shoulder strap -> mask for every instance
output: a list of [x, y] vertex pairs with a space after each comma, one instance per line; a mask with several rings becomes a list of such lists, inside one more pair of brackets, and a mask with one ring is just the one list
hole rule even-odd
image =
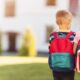
[[57, 32], [53, 32], [52, 35], [55, 37], [53, 38], [58, 38], [58, 36]]
[[[72, 34], [76, 34], [75, 33], [71, 31], [72, 32], [69, 32], [66, 36], [66, 38], [69, 38]], [[56, 38], [58, 38], [58, 33], [57, 32], [53, 32], [52, 35]]]
[[66, 36], [66, 38], [68, 38], [73, 34], [75, 33], [71, 31], [72, 32], [69, 32]]

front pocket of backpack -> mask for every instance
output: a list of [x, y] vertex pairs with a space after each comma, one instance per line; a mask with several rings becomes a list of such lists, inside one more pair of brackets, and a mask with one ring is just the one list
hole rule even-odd
[[71, 68], [72, 66], [71, 57], [69, 53], [55, 53], [51, 55], [51, 64], [53, 68]]

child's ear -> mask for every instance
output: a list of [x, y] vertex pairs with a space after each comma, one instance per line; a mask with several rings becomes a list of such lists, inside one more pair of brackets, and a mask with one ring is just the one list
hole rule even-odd
[[56, 22], [58, 25], [62, 24], [62, 21], [60, 20], [56, 20]]
[[58, 24], [59, 24], [57, 19], [56, 22]]
[[71, 27], [69, 26], [67, 27], [68, 31]]

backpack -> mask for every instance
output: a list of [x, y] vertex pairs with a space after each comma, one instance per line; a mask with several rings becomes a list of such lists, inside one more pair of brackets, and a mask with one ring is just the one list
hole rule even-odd
[[53, 32], [52, 35], [54, 36], [54, 40], [51, 41], [49, 49], [49, 64], [51, 69], [61, 71], [69, 70], [73, 70], [74, 68], [74, 63], [73, 50], [73, 44], [69, 39], [72, 34], [74, 34], [74, 32], [70, 32], [64, 37], [59, 37], [57, 32]]

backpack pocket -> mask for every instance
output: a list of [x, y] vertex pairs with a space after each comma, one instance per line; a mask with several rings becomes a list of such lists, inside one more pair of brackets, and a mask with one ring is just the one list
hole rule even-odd
[[51, 65], [50, 63], [52, 69], [55, 70], [72, 70], [74, 66], [73, 63], [74, 65], [72, 56], [68, 53], [53, 53], [55, 54], [51, 54], [51, 62], [50, 60]]

